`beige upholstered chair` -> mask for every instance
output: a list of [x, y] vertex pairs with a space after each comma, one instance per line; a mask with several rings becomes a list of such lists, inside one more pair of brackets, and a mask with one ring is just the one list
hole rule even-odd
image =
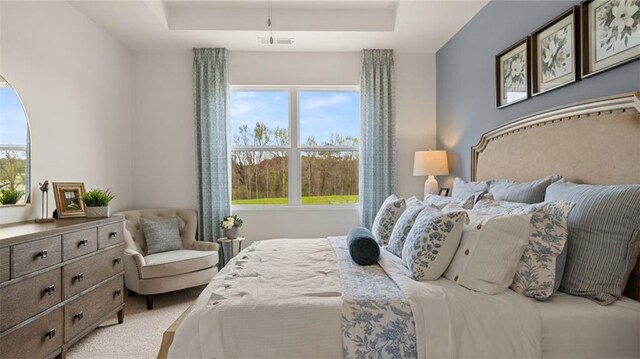
[[[131, 296], [135, 293], [146, 296], [147, 309], [153, 309], [153, 299], [152, 295], [207, 284], [218, 271], [217, 266], [219, 259], [218, 251], [219, 247], [217, 243], [196, 241], [197, 219], [197, 211], [190, 209], [147, 209], [121, 212], [117, 214], [125, 217], [124, 237], [126, 244], [126, 248], [124, 252], [125, 284]], [[177, 216], [183, 249], [146, 255], [146, 245], [139, 218], [169, 218]]]

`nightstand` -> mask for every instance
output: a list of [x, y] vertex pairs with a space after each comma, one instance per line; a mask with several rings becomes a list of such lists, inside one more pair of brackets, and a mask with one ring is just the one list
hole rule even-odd
[[[221, 244], [222, 250], [222, 267], [226, 266], [227, 263], [238, 253], [242, 250], [242, 243], [245, 239], [245, 237], [239, 237], [232, 239], [225, 237], [217, 238], [217, 242]], [[238, 243], [238, 250], [239, 251], [235, 252], [235, 244]]]

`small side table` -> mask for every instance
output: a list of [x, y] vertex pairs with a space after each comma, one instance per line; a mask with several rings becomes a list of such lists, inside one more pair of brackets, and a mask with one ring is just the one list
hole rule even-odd
[[[221, 244], [222, 250], [222, 267], [226, 266], [227, 263], [238, 253], [242, 250], [242, 243], [245, 239], [245, 237], [238, 237], [234, 239], [230, 239], [226, 237], [217, 238], [217, 242]], [[235, 243], [238, 243], [238, 250], [239, 251], [235, 252]]]

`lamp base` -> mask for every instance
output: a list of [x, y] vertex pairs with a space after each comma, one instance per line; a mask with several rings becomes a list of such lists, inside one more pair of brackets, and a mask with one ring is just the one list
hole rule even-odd
[[425, 180], [424, 190], [425, 196], [428, 194], [438, 194], [439, 192], [439, 186], [437, 181], [433, 175], [430, 175], [426, 181]]

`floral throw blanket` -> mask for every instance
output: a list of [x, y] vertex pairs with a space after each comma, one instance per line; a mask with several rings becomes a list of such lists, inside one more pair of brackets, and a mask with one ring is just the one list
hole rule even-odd
[[360, 266], [353, 262], [348, 251], [347, 243], [344, 237], [333, 237], [329, 239], [337, 257], [342, 285], [342, 323], [343, 352], [345, 358], [417, 358], [417, 349], [415, 324], [411, 308], [401, 290], [379, 265]]

